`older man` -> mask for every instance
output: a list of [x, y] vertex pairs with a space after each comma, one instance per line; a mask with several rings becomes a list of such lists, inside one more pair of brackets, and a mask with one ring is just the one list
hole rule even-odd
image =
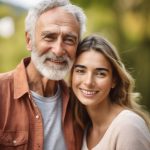
[[67, 1], [61, 0], [43, 0], [33, 8], [29, 12], [26, 18], [26, 38], [27, 48], [31, 53], [31, 58], [25, 58], [17, 68], [11, 72], [0, 74], [0, 150], [53, 150], [65, 150], [67, 149], [72, 150], [79, 149], [80, 145], [76, 144], [70, 107], [69, 106], [69, 100], [68, 91], [63, 79], [72, 66], [77, 46], [81, 35], [85, 28], [85, 15], [81, 9]]

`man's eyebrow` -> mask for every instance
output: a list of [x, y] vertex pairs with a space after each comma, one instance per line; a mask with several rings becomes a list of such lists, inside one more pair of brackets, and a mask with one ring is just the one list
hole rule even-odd
[[56, 34], [55, 33], [48, 31], [43, 31], [41, 34], [41, 36], [52, 35]]
[[[43, 31], [41, 34], [42, 37], [49, 35], [49, 36], [52, 35], [56, 35], [58, 33], [47, 31]], [[64, 37], [70, 37], [74, 39], [76, 42], [78, 38], [78, 36], [72, 33], [68, 33], [64, 35], [66, 36]]]

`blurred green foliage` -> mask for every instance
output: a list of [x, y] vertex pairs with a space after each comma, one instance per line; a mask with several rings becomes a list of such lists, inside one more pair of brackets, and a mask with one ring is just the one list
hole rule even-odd
[[[87, 16], [87, 31], [85, 36], [91, 33], [99, 33], [103, 35], [109, 39], [117, 48], [119, 50], [122, 57], [123, 61], [128, 69], [136, 80], [136, 91], [141, 92], [142, 98], [141, 103], [147, 106], [147, 107], [150, 112], [150, 96], [149, 92], [150, 86], [150, 51], [150, 1], [148, 0], [102, 0], [70, 0], [75, 4], [83, 8]], [[15, 34], [11, 37], [7, 39], [0, 37], [0, 72], [8, 71], [14, 68], [19, 63], [21, 59], [29, 54], [26, 49], [25, 42], [24, 24], [24, 20], [26, 13], [25, 11], [16, 10], [12, 7], [0, 4], [0, 18], [6, 16], [10, 16], [14, 18], [15, 24]]]

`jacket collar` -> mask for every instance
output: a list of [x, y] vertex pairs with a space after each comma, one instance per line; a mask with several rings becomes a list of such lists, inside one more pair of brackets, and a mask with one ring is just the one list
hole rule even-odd
[[[21, 62], [17, 67], [15, 70], [14, 75], [14, 99], [18, 99], [27, 93], [29, 93], [30, 89], [29, 88], [28, 81], [27, 77], [26, 68], [30, 62], [31, 60], [31, 59], [29, 56], [28, 58], [24, 58]], [[69, 92], [68, 92], [69, 90], [66, 84], [62, 79], [60, 82], [59, 80], [59, 82], [61, 89], [62, 93], [63, 107], [64, 112], [63, 115], [63, 120], [64, 120], [67, 107], [69, 100]]]
[[14, 75], [14, 99], [18, 99], [24, 95], [25, 94], [29, 92], [29, 88], [27, 79], [26, 68], [29, 63], [30, 63], [31, 59], [29, 56], [28, 58], [24, 58], [21, 62], [17, 67], [15, 70]]
[[62, 94], [62, 100], [63, 106], [62, 104], [63, 108], [62, 120], [64, 123], [65, 116], [67, 109], [67, 108], [69, 101], [69, 88], [68, 88], [66, 83], [62, 80], [60, 81], [59, 82], [61, 88]]

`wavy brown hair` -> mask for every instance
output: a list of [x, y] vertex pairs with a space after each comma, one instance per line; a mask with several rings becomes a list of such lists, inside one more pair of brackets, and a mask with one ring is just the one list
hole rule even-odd
[[[99, 35], [94, 34], [87, 37], [80, 42], [76, 53], [76, 59], [84, 52], [93, 50], [102, 53], [107, 59], [110, 63], [112, 67], [113, 75], [116, 84], [114, 88], [110, 90], [110, 99], [112, 103], [115, 103], [127, 109], [131, 110], [139, 115], [144, 119], [150, 129], [150, 124], [149, 115], [143, 107], [143, 106], [138, 103], [141, 94], [134, 92], [135, 84], [133, 77], [131, 75], [126, 69], [120, 57], [118, 52], [114, 46], [107, 40], [103, 37]], [[91, 123], [91, 121], [86, 110], [85, 106], [79, 102], [79, 101], [71, 89], [71, 97], [73, 105], [75, 122], [80, 125], [80, 127], [84, 128], [87, 124]], [[70, 84], [72, 84], [72, 80], [70, 76]], [[71, 73], [71, 77], [74, 68], [73, 66]]]

